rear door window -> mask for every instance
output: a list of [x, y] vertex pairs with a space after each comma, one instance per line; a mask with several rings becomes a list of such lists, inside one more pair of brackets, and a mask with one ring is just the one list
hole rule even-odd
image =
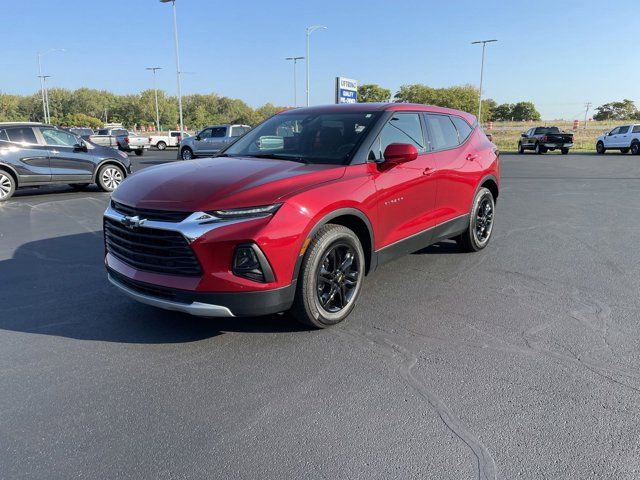
[[250, 129], [247, 127], [239, 126], [235, 126], [231, 128], [231, 137], [238, 137], [242, 135], [248, 131]]
[[458, 133], [459, 143], [464, 143], [471, 133], [472, 129], [467, 122], [463, 119], [459, 117], [455, 116], [450, 116], [451, 119], [455, 126]]
[[458, 133], [450, 117], [446, 115], [430, 114], [425, 114], [426, 120], [429, 129], [431, 145], [434, 150], [439, 150], [453, 148], [459, 146]]
[[640, 133], [640, 125], [637, 125], [633, 127], [632, 133]]
[[628, 126], [622, 126], [619, 131], [618, 133], [620, 134], [624, 134], [628, 133], [630, 127]]
[[212, 131], [211, 136], [212, 138], [216, 138], [225, 137], [226, 135], [227, 128], [225, 127], [215, 127], [210, 130]]
[[34, 131], [31, 127], [12, 127], [6, 129], [6, 132], [10, 141], [20, 143], [38, 144]]

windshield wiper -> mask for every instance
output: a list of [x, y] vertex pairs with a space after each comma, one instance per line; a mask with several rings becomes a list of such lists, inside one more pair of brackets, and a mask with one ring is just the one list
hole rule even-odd
[[247, 155], [256, 158], [275, 159], [293, 161], [303, 163], [308, 165], [309, 161], [301, 157], [290, 156], [274, 154], [256, 154], [252, 155]]

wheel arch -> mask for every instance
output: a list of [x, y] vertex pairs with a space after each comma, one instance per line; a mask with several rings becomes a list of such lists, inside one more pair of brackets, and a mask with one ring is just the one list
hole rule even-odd
[[96, 167], [94, 171], [93, 178], [93, 183], [97, 182], [98, 173], [103, 166], [110, 164], [114, 165], [122, 169], [124, 177], [125, 179], [128, 175], [126, 167], [123, 166], [122, 163], [114, 159], [105, 159], [99, 163]]
[[[352, 230], [359, 239], [365, 254], [365, 275], [370, 272], [376, 267], [373, 265], [374, 257], [374, 235], [370, 220], [363, 212], [355, 208], [341, 208], [328, 213], [316, 222], [305, 238], [305, 242], [309, 239], [313, 238], [319, 229], [328, 224], [335, 224], [344, 226]], [[299, 255], [296, 261], [293, 276], [293, 281], [297, 281], [304, 255]]]
[[16, 189], [19, 185], [19, 176], [17, 172], [11, 165], [4, 163], [0, 163], [0, 170], [1, 170], [5, 171], [11, 175], [15, 183], [16, 187]]
[[[499, 188], [497, 178], [493, 175], [487, 175], [480, 181], [478, 189], [483, 187], [489, 189], [494, 197], [494, 201], [497, 201], [499, 194]], [[475, 194], [474, 197], [475, 199]]]

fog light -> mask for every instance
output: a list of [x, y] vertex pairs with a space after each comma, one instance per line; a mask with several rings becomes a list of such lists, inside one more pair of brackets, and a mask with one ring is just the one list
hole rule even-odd
[[234, 255], [232, 271], [236, 275], [260, 282], [271, 282], [275, 280], [273, 273], [262, 251], [254, 244], [237, 245]]

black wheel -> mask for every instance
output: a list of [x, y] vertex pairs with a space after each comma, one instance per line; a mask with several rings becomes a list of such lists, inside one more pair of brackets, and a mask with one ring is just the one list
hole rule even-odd
[[519, 154], [523, 154], [524, 152], [524, 148], [521, 142], [519, 142], [518, 145], [518, 152]]
[[71, 187], [76, 190], [83, 190], [89, 186], [91, 184], [87, 183], [75, 183], [73, 184], [69, 184], [70, 186]]
[[466, 252], [473, 252], [478, 251], [486, 247], [490, 240], [493, 229], [495, 214], [495, 201], [491, 191], [483, 187], [478, 190], [471, 209], [469, 223], [467, 230], [455, 239], [462, 250]]
[[535, 144], [534, 150], [536, 154], [542, 154], [546, 152], [546, 149], [537, 142]]
[[630, 149], [628, 148], [624, 148], [620, 149], [620, 151], [622, 154], [626, 154], [628, 153]]
[[562, 148], [561, 150], [561, 154], [564, 155], [568, 154], [569, 152], [569, 148]]
[[12, 175], [7, 172], [3, 170], [0, 170], [0, 202], [5, 201], [12, 197], [15, 191], [16, 187], [16, 183]]
[[365, 256], [359, 240], [353, 231], [341, 225], [328, 224], [322, 227], [313, 238], [304, 257], [298, 280], [297, 290], [291, 312], [298, 321], [317, 328], [325, 328], [343, 321], [353, 309], [361, 290], [365, 268]]
[[181, 156], [182, 160], [190, 160], [194, 158], [193, 151], [188, 147], [184, 147], [181, 152]]
[[135, 154], [138, 156], [142, 156], [144, 153], [144, 149], [138, 149], [140, 150], [135, 150]]
[[165, 150], [167, 146], [165, 142], [161, 141], [160, 141], [156, 144], [156, 148], [161, 151]]
[[113, 164], [108, 164], [101, 167], [97, 176], [97, 184], [103, 191], [112, 192], [118, 187], [125, 177], [124, 173], [121, 167]]
[[631, 145], [630, 150], [633, 155], [637, 155], [640, 154], [640, 144], [639, 142], [635, 142]]
[[599, 141], [596, 145], [596, 152], [599, 154], [604, 154], [606, 150], [604, 146], [603, 142]]

